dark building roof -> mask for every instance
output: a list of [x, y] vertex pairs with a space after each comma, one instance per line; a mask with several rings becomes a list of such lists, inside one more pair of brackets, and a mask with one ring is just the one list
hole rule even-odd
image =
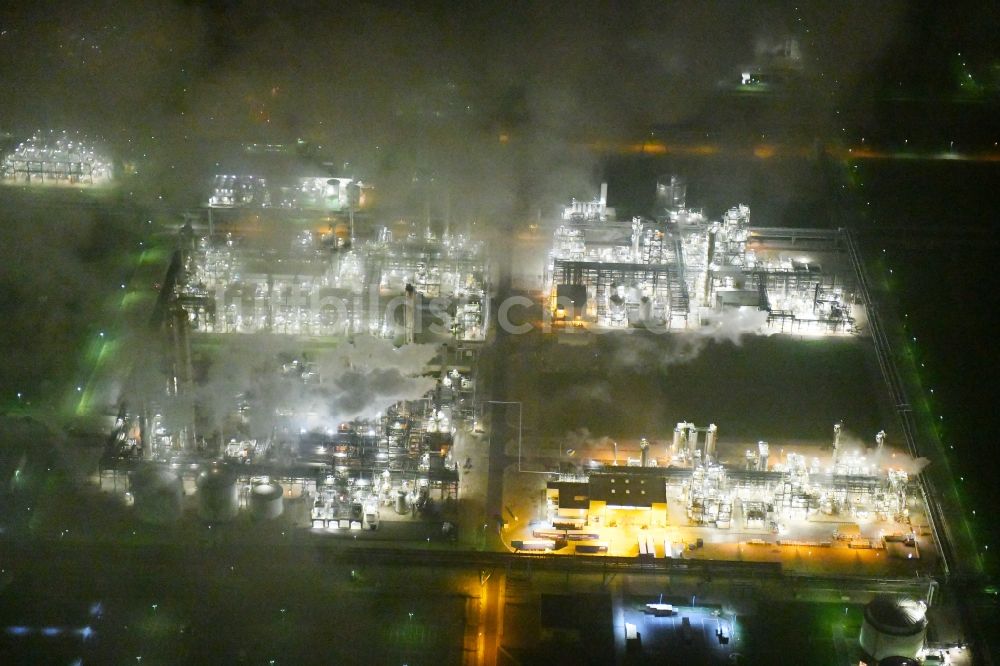
[[649, 507], [654, 503], [666, 503], [666, 485], [663, 473], [655, 468], [627, 468], [620, 472], [591, 474], [589, 478], [590, 499], [600, 501], [604, 501], [609, 505], [636, 507]]
[[550, 489], [558, 490], [558, 504], [559, 508], [573, 509], [585, 509], [589, 508], [589, 501], [590, 497], [589, 484], [585, 482], [568, 482], [550, 481], [546, 486]]
[[924, 629], [927, 623], [925, 607], [917, 602], [909, 599], [902, 599], [887, 595], [878, 595], [864, 608], [864, 618], [869, 624], [882, 633], [897, 636], [910, 636], [918, 633]]
[[921, 666], [917, 660], [901, 656], [890, 656], [882, 659], [878, 662], [878, 666]]
[[577, 316], [582, 316], [586, 308], [587, 302], [587, 287], [584, 285], [566, 284], [557, 284], [557, 307], [565, 309], [568, 317], [573, 318]]
[[542, 630], [559, 631], [562, 635], [560, 639], [527, 654], [521, 663], [572, 664], [615, 664], [614, 633], [614, 619], [611, 596], [607, 594], [543, 595], [541, 596], [539, 624]]
[[452, 436], [450, 432], [434, 432], [425, 434], [426, 444], [429, 449], [440, 452], [450, 447], [452, 442]]
[[612, 613], [611, 601], [609, 595], [589, 594], [563, 595], [559, 594], [542, 594], [540, 619], [542, 628], [573, 629], [586, 629], [592, 627], [605, 627]]

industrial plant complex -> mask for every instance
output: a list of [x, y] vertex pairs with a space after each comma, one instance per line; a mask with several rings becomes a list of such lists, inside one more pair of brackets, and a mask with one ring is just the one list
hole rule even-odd
[[1000, 364], [989, 363], [997, 286], [997, 192], [1000, 188], [1000, 11], [952, 3], [475, 2], [10, 2], [0, 13], [0, 508], [0, 664], [183, 664], [384, 666], [994, 666], [1000, 658], [1000, 460], [990, 436], [1000, 428]]
[[1, 173], [3, 182], [15, 184], [93, 186], [105, 185], [113, 181], [114, 171], [111, 159], [97, 147], [83, 139], [71, 136], [66, 133], [40, 132], [18, 144], [16, 148], [4, 156]]
[[618, 222], [612, 209], [607, 208], [607, 185], [602, 186], [600, 197], [591, 202], [573, 202], [563, 210], [562, 224], [555, 230], [546, 279], [556, 317], [592, 321], [604, 326], [644, 325], [683, 330], [708, 325], [722, 313], [745, 308], [767, 313], [766, 324], [769, 330], [792, 333], [850, 333], [855, 324], [851, 313], [854, 288], [850, 276], [823, 269], [827, 261], [836, 262], [836, 256], [800, 257], [766, 250], [761, 232], [751, 231], [749, 207], [741, 204], [726, 211], [720, 220], [708, 220], [701, 210], [686, 207], [686, 183], [674, 175], [657, 184], [657, 207], [655, 217]]
[[[650, 214], [619, 220], [605, 184], [591, 201], [574, 201], [542, 223], [544, 241], [532, 248], [504, 238], [516, 254], [534, 254], [543, 272], [514, 290], [496, 241], [425, 212], [408, 219], [382, 220], [373, 206], [378, 185], [351, 176], [273, 175], [249, 170], [215, 176], [206, 186], [202, 206], [186, 213], [170, 236], [134, 337], [145, 342], [114, 357], [79, 394], [113, 420], [90, 480], [136, 522], [151, 528], [294, 533], [331, 549], [348, 548], [360, 558], [403, 558], [414, 547], [450, 567], [472, 562], [483, 590], [515, 596], [519, 567], [592, 576], [611, 587], [619, 573], [633, 586], [614, 593], [608, 620], [618, 663], [644, 663], [675, 650], [735, 661], [746, 638], [739, 595], [754, 584], [808, 600], [810, 579], [840, 602], [865, 605], [859, 634], [842, 639], [844, 661], [884, 664], [936, 659], [947, 650], [961, 664], [963, 644], [927, 637], [939, 585], [956, 564], [946, 525], [907, 420], [893, 422], [902, 400], [877, 392], [871, 418], [825, 409], [790, 416], [772, 392], [810, 392], [826, 380], [794, 369], [812, 352], [834, 344], [867, 350], [883, 336], [854, 240], [845, 230], [790, 229], [756, 224], [743, 202], [713, 215], [688, 204], [687, 182], [676, 174], [659, 178]], [[88, 144], [60, 135], [38, 134], [3, 156], [3, 180], [11, 185], [104, 185], [113, 180], [112, 160]], [[765, 368], [768, 377], [746, 374], [724, 382], [715, 368], [694, 379], [665, 370], [720, 353], [751, 356], [757, 340], [792, 350]], [[466, 612], [465, 663], [495, 663], [501, 639], [490, 612], [505, 617], [502, 601]], [[666, 399], [636, 394], [625, 407], [614, 391], [633, 377], [656, 377], [666, 396], [706, 395], [693, 423]], [[541, 634], [545, 640], [583, 640], [561, 597], [540, 593]], [[601, 420], [600, 411], [656, 414], [630, 430]], [[699, 591], [714, 579], [731, 581], [732, 600]], [[876, 349], [871, 361], [891, 388], [895, 371]], [[517, 387], [545, 380], [553, 387], [522, 394]], [[763, 414], [747, 396], [764, 397], [774, 414]], [[785, 419], [784, 430], [758, 424]], [[509, 318], [513, 309], [525, 314], [517, 326]], [[731, 403], [720, 418], [703, 415]]]

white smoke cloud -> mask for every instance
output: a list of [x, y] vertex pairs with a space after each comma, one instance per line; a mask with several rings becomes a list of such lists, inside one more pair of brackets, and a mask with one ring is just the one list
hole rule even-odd
[[595, 449], [610, 448], [614, 440], [607, 436], [596, 437], [590, 432], [588, 428], [583, 427], [566, 433], [563, 438], [565, 446], [576, 450]]
[[632, 334], [623, 344], [617, 345], [612, 353], [612, 364], [631, 371], [642, 372], [658, 371], [670, 366], [691, 362], [701, 354], [708, 344], [726, 342], [740, 346], [745, 335], [761, 335], [766, 325], [768, 315], [766, 311], [740, 309], [702, 315], [703, 326], [687, 331], [650, 335]]
[[921, 473], [931, 462], [927, 457], [913, 457], [903, 450], [887, 444], [879, 453], [874, 436], [866, 441], [845, 428], [841, 433], [840, 442], [840, 450], [845, 453], [855, 453], [866, 456], [869, 462], [881, 470], [889, 468], [902, 470], [912, 477]]
[[883, 460], [885, 465], [890, 468], [899, 469], [907, 473], [910, 477], [920, 474], [931, 462], [928, 458], [922, 457], [915, 458], [905, 453], [898, 451], [894, 451], [888, 454], [883, 451]]
[[764, 311], [745, 308], [738, 308], [702, 316], [705, 325], [695, 331], [696, 335], [709, 338], [717, 342], [727, 341], [738, 345], [745, 334], [760, 334], [767, 324], [768, 312]]
[[[395, 348], [391, 341], [363, 334], [328, 350], [303, 351], [301, 344], [290, 338], [266, 334], [227, 337], [219, 349], [214, 352], [204, 377], [190, 394], [158, 400], [166, 423], [176, 428], [189, 423], [193, 407], [197, 406], [201, 422], [210, 431], [220, 429], [242, 400], [248, 408], [249, 428], [252, 435], [265, 437], [278, 422], [277, 413], [291, 414], [301, 427], [332, 427], [343, 421], [372, 417], [399, 401], [420, 399], [435, 387], [436, 379], [422, 375], [438, 350], [437, 345], [411, 345]], [[310, 374], [307, 382], [302, 373], [305, 367]]]
[[564, 400], [580, 403], [597, 403], [603, 405], [611, 405], [613, 401], [610, 384], [606, 381], [600, 381], [594, 384], [574, 384], [561, 396]]

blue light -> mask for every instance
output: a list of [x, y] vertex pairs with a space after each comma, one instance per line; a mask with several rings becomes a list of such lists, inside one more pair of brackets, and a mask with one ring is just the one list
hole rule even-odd
[[11, 626], [6, 628], [6, 632], [11, 635], [17, 636], [21, 636], [29, 634], [32, 630], [28, 627], [24, 626]]

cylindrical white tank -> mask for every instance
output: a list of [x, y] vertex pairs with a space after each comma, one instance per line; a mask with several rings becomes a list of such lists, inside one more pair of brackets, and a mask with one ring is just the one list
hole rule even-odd
[[671, 448], [671, 455], [675, 455], [680, 452], [686, 437], [686, 423], [681, 422], [674, 428], [673, 437]]
[[687, 423], [688, 428], [687, 445], [688, 450], [691, 456], [694, 456], [696, 451], [698, 450], [699, 434], [696, 426], [692, 423]]
[[130, 475], [130, 490], [133, 497], [137, 517], [143, 522], [154, 524], [164, 524], [176, 521], [181, 517], [183, 501], [183, 488], [181, 480], [178, 475], [168, 469], [145, 464]]
[[199, 515], [203, 520], [211, 522], [223, 522], [231, 520], [237, 515], [239, 503], [236, 474], [224, 467], [220, 466], [213, 466], [201, 472], [197, 479], [197, 484], [199, 500]]
[[705, 446], [705, 454], [707, 459], [714, 459], [716, 454], [717, 425], [713, 424], [710, 424], [706, 433]]
[[284, 491], [281, 485], [273, 482], [255, 484], [251, 489], [249, 499], [249, 506], [252, 517], [257, 520], [270, 520], [278, 518], [283, 512], [283, 495]]
[[893, 597], [888, 595], [879, 595], [866, 606], [859, 640], [861, 648], [875, 660], [881, 660], [892, 656], [915, 658], [924, 645], [927, 624], [926, 607], [923, 602]]
[[762, 442], [758, 442], [758, 458], [757, 467], [758, 471], [767, 471], [768, 469], [769, 446], [767, 442], [760, 441]]

